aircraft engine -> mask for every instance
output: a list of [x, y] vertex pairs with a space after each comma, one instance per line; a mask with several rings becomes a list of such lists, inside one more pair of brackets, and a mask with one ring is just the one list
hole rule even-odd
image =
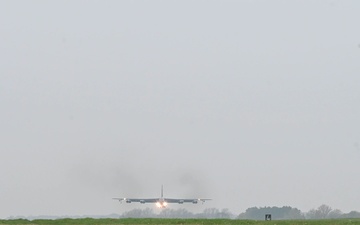
[[145, 200], [140, 200], [141, 205], [142, 204], [145, 204]]
[[193, 204], [197, 204], [198, 202], [198, 200], [193, 200], [192, 202]]
[[131, 200], [127, 199], [126, 198], [126, 203], [131, 203]]
[[180, 201], [177, 203], [182, 204], [184, 203], [184, 200], [178, 200]]

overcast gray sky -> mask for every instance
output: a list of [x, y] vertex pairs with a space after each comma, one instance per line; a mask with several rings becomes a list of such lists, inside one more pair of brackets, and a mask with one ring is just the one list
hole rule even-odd
[[0, 7], [0, 199], [0, 218], [19, 215], [70, 215], [118, 213], [135, 208], [151, 207], [153, 205], [120, 204], [111, 197], [158, 197], [163, 183], [166, 197], [204, 197], [215, 199], [203, 205], [183, 205], [186, 209], [202, 211], [206, 207], [227, 208], [237, 214], [253, 206], [293, 206], [305, 211], [324, 203], [344, 211], [360, 210], [360, 61], [360, 1], [348, 1], [223, 0], [159, 1], [102, 1], [86, 0], [40, 1], [0, 0]]

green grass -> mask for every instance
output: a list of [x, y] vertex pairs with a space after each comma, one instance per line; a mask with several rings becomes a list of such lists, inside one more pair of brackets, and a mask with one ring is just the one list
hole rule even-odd
[[360, 219], [345, 219], [323, 220], [292, 220], [266, 221], [244, 220], [215, 219], [99, 219], [86, 218], [82, 219], [68, 219], [46, 220], [32, 220], [32, 221], [20, 219], [14, 220], [0, 220], [0, 225], [125, 225], [129, 224], [138, 225], [143, 225], [147, 224], [152, 225], [169, 225], [173, 224], [178, 225], [184, 224], [185, 225], [251, 225], [343, 225], [347, 224], [356, 225], [356, 224], [360, 225]]

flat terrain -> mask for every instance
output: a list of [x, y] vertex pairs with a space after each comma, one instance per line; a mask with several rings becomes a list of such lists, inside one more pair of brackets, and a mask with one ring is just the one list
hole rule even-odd
[[0, 220], [0, 225], [66, 225], [108, 225], [106, 224], [115, 225], [125, 225], [129, 224], [138, 225], [148, 224], [161, 225], [173, 224], [200, 225], [213, 225], [217, 224], [224, 225], [340, 225], [349, 224], [353, 225], [360, 224], [360, 219], [345, 219], [323, 220], [281, 220], [265, 221], [243, 220], [215, 219], [95, 219], [87, 218], [85, 219], [69, 219], [47, 220]]

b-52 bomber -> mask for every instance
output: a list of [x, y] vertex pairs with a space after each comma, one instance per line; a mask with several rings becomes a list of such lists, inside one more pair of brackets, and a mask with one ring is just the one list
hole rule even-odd
[[163, 195], [163, 186], [161, 186], [161, 197], [159, 198], [114, 198], [112, 199], [117, 200], [121, 203], [123, 201], [125, 201], [127, 203], [138, 202], [142, 204], [149, 203], [155, 203], [157, 207], [162, 208], [166, 208], [169, 202], [170, 203], [179, 203], [177, 204], [190, 203], [196, 204], [199, 202], [203, 203], [206, 201], [212, 200], [210, 199], [197, 198], [193, 199], [181, 198], [174, 199], [176, 198], [164, 198]]

